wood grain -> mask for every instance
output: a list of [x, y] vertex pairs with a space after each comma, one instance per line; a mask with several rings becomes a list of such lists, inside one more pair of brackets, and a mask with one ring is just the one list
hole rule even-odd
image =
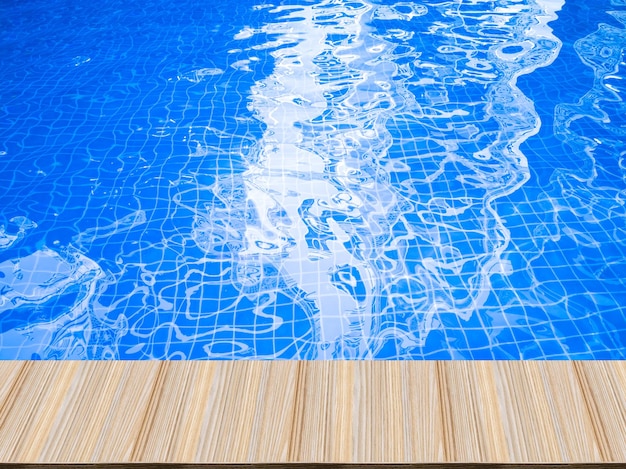
[[0, 362], [0, 463], [23, 464], [74, 463], [79, 464], [137, 463], [222, 464], [359, 463], [428, 464], [465, 463], [515, 464], [520, 463], [560, 463], [581, 464], [626, 463], [626, 362], [465, 362], [348, 362], [248, 361], [226, 362]]

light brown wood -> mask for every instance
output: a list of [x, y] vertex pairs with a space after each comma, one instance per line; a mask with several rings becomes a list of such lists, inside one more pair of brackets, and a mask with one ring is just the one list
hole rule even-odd
[[595, 463], [626, 462], [626, 362], [353, 362], [241, 361], [237, 362], [0, 362], [0, 463], [8, 463], [339, 463]]

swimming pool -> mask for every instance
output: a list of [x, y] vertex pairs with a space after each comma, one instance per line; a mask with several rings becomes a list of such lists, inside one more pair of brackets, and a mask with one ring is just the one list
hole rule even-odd
[[626, 72], [626, 0], [597, 0], [592, 6], [579, 0], [437, 0], [420, 3], [358, 0], [179, 2], [34, 1], [0, 4], [0, 358], [7, 359], [626, 359]]

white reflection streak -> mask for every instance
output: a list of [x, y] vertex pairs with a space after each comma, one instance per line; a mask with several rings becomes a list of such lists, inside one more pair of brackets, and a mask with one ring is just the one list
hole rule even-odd
[[[354, 297], [331, 283], [331, 273], [337, 265], [357, 266], [368, 291], [372, 290], [372, 281], [367, 265], [350, 254], [343, 245], [348, 236], [337, 223], [329, 220], [335, 240], [328, 243], [330, 255], [326, 257], [312, 255], [305, 241], [307, 228], [299, 212], [304, 200], [331, 201], [340, 194], [337, 188], [328, 182], [325, 171], [326, 163], [322, 156], [302, 146], [303, 134], [296, 124], [305, 122], [321, 114], [327, 106], [324, 94], [332, 85], [321, 85], [315, 77], [314, 58], [326, 50], [325, 41], [327, 35], [335, 33], [359, 35], [361, 27], [360, 18], [368, 9], [362, 9], [338, 25], [321, 26], [315, 22], [315, 8], [303, 5], [290, 14], [296, 21], [283, 23], [282, 42], [291, 39], [296, 44], [271, 52], [276, 61], [273, 74], [253, 87], [251, 108], [267, 128], [261, 141], [259, 159], [244, 175], [249, 205], [254, 204], [260, 222], [255, 227], [248, 224], [245, 235], [247, 248], [239, 254], [240, 262], [255, 262], [257, 258], [280, 257], [281, 270], [314, 300], [319, 310], [318, 324], [321, 342], [330, 344], [346, 333], [349, 327], [349, 315], [358, 314], [362, 319], [363, 313], [371, 310], [370, 294], [366, 301], [357, 302]], [[283, 210], [291, 226], [280, 225], [270, 220], [270, 213]], [[331, 356], [332, 348], [323, 347], [318, 352], [322, 358]], [[361, 347], [365, 347], [367, 340], [361, 340]], [[272, 32], [276, 32], [276, 26], [272, 25]]]

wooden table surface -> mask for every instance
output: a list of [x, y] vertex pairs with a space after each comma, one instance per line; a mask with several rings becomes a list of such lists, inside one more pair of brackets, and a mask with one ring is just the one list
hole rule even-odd
[[174, 362], [30, 362], [0, 361], [0, 463], [410, 463], [593, 463], [626, 462], [626, 362], [451, 361], [397, 362], [294, 361]]

